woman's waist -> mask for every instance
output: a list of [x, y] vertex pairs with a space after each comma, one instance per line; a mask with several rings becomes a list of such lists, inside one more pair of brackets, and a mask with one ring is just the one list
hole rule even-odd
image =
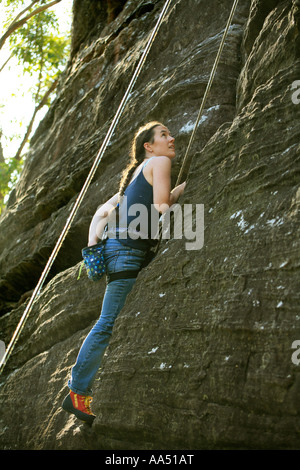
[[138, 249], [142, 251], [148, 251], [152, 247], [156, 245], [158, 241], [158, 236], [159, 234], [158, 229], [152, 237], [151, 234], [144, 233], [139, 230], [134, 229], [129, 227], [117, 227], [111, 228], [107, 228], [106, 233], [107, 238], [117, 241], [123, 245], [126, 245]]
[[109, 238], [105, 240], [104, 256], [106, 267], [108, 273], [124, 271], [140, 270], [142, 266], [146, 256], [146, 251], [131, 247], [122, 243], [117, 239], [113, 239]]

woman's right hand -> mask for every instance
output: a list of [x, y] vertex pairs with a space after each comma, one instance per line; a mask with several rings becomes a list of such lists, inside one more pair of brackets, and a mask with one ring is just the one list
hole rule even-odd
[[184, 193], [185, 185], [186, 187], [186, 182], [185, 182], [181, 183], [181, 184], [177, 186], [178, 190], [179, 190], [180, 196]]

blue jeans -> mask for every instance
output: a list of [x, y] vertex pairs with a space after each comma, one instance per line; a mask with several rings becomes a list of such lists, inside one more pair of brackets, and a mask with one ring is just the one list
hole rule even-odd
[[[121, 279], [110, 282], [107, 286], [103, 300], [101, 313], [100, 317], [84, 341], [80, 350], [75, 364], [72, 369], [71, 378], [68, 383], [69, 388], [75, 393], [82, 395], [91, 395], [93, 383], [111, 336], [114, 323], [125, 302], [127, 296], [135, 283], [135, 279]], [[128, 270], [136, 270], [140, 268], [145, 258], [145, 252], [124, 245], [115, 239], [107, 239], [105, 246], [104, 255], [108, 274], [111, 273]]]

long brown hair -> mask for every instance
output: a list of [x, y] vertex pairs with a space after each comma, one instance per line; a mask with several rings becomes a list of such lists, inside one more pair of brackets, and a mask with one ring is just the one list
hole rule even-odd
[[135, 170], [138, 166], [144, 160], [145, 156], [145, 152], [144, 143], [148, 142], [153, 143], [154, 139], [154, 131], [155, 127], [164, 125], [157, 121], [152, 121], [139, 128], [134, 137], [131, 146], [131, 161], [125, 169], [121, 177], [119, 195], [123, 196], [124, 192], [132, 177]]

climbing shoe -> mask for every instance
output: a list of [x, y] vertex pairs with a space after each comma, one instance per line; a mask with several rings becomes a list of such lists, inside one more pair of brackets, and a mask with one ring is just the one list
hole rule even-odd
[[79, 419], [91, 425], [96, 416], [92, 413], [90, 408], [90, 404], [93, 398], [89, 396], [85, 396], [77, 394], [72, 391], [67, 395], [62, 404], [62, 408], [66, 411], [75, 415]]

